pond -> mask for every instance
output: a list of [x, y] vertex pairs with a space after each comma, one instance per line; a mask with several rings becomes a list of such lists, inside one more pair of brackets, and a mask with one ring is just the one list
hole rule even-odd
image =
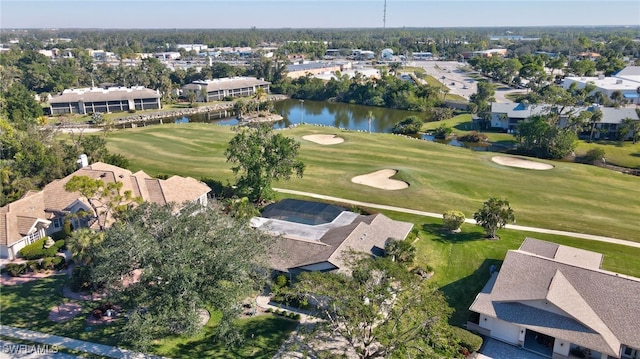
[[[417, 112], [334, 102], [287, 99], [274, 103], [274, 110], [283, 117], [283, 120], [276, 122], [273, 128], [284, 128], [302, 123], [329, 126], [350, 130], [367, 131], [382, 133], [390, 133], [394, 125], [410, 116], [425, 118], [425, 114]], [[220, 118], [219, 114], [205, 113], [170, 119], [176, 123], [203, 122], [229, 126], [237, 125], [239, 121], [235, 118]], [[494, 146], [489, 143], [471, 143], [459, 141], [455, 138], [445, 140], [435, 139], [433, 135], [425, 134], [419, 137], [424, 140], [436, 142], [453, 146], [468, 148], [477, 151], [492, 151], [499, 152], [505, 149]], [[371, 114], [371, 121], [368, 120]]]
[[[389, 133], [395, 124], [410, 116], [427, 117], [423, 114], [416, 112], [358, 105], [332, 102], [288, 99], [274, 103], [275, 112], [283, 116], [283, 120], [274, 124], [274, 128], [283, 128], [303, 123], [330, 126], [352, 130], [356, 130]], [[176, 123], [201, 122], [212, 123], [222, 125], [237, 125], [238, 121], [234, 118], [221, 119], [210, 114], [196, 114], [170, 119]], [[369, 112], [373, 116], [369, 124]]]

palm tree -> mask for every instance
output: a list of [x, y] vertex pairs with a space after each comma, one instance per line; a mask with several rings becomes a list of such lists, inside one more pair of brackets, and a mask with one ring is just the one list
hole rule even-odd
[[591, 129], [590, 133], [589, 142], [591, 142], [593, 138], [593, 135], [595, 130], [596, 124], [600, 122], [601, 121], [603, 117], [603, 113], [600, 109], [596, 109], [591, 116], [589, 120], [589, 122], [591, 125]]
[[267, 94], [266, 93], [265, 89], [261, 87], [258, 87], [255, 92], [254, 95], [255, 100], [256, 98], [257, 104], [257, 112], [260, 112], [260, 102], [264, 100], [265, 99]]
[[91, 260], [91, 250], [105, 238], [102, 233], [97, 232], [87, 228], [81, 228], [71, 233], [71, 234], [66, 241], [66, 245], [75, 261], [86, 266]]
[[640, 120], [637, 120], [628, 117], [622, 120], [622, 125], [620, 131], [623, 138], [628, 134], [631, 133], [633, 143], [636, 144], [640, 136]]
[[375, 120], [375, 118], [372, 112], [373, 111], [368, 111], [368, 116], [367, 114], [368, 122], [368, 132], [371, 133], [371, 124], [372, 120]]

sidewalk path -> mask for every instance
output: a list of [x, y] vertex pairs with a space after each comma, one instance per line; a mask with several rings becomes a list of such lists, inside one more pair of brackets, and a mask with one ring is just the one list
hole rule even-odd
[[[274, 188], [277, 192], [297, 195], [350, 204], [372, 208], [387, 210], [436, 218], [442, 218], [442, 214], [392, 206], [371, 203], [351, 200], [301, 191], [290, 190], [286, 189]], [[640, 248], [640, 242], [635, 242], [608, 237], [588, 234], [541, 228], [516, 225], [507, 225], [506, 228], [515, 230], [558, 235], [589, 240], [597, 241], [628, 246], [633, 247]], [[476, 224], [475, 220], [466, 218], [465, 223]]]
[[39, 332], [2, 325], [0, 325], [0, 335], [48, 345], [62, 347], [75, 350], [112, 358], [135, 359], [159, 359], [163, 357], [141, 353], [106, 345], [88, 342]]
[[[43, 346], [39, 347], [34, 347], [30, 345], [24, 346], [24, 344], [20, 344], [5, 340], [0, 340], [0, 345], [1, 349], [0, 354], [0, 359], [10, 359], [14, 358], [29, 359], [78, 359], [79, 357], [69, 354], [58, 352], [54, 352], [52, 348], [47, 348]], [[46, 353], [47, 349], [52, 349], [50, 353]]]

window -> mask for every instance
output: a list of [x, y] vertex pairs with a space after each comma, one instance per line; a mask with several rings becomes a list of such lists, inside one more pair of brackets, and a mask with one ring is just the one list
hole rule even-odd
[[54, 229], [60, 229], [62, 226], [62, 218], [58, 217], [56, 217], [53, 219], [53, 223]]

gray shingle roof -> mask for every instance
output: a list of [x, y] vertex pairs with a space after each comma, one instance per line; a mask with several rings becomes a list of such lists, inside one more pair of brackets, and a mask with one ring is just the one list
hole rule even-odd
[[357, 216], [352, 223], [329, 229], [319, 240], [289, 237], [287, 233], [281, 233], [284, 237], [279, 237], [269, 251], [269, 263], [271, 268], [285, 272], [293, 268], [297, 268], [314, 264], [329, 262], [340, 271], [349, 271], [344, 262], [344, 255], [352, 250], [354, 251], [372, 254], [375, 248], [383, 249], [387, 240], [391, 238], [404, 240], [414, 225], [406, 222], [392, 220], [382, 214], [366, 216]]
[[[601, 270], [594, 264], [600, 253], [585, 254], [586, 251], [559, 245], [554, 257], [550, 256], [550, 248], [556, 245], [528, 238], [519, 250], [513, 250], [508, 252], [490, 293], [480, 293], [472, 305], [471, 310], [525, 326], [539, 332], [557, 337], [617, 357], [621, 343], [640, 349], [640, 332], [636, 329], [640, 320], [640, 279]], [[549, 319], [535, 322], [530, 318], [543, 318], [543, 316], [553, 316], [553, 320]], [[581, 324], [582, 328], [574, 327], [575, 323]], [[546, 311], [539, 308], [546, 306], [550, 309]]]

